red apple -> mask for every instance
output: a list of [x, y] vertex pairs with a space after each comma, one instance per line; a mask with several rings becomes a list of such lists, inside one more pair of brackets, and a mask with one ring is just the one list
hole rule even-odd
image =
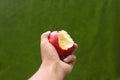
[[62, 30], [60, 31], [55, 31], [51, 32], [48, 38], [49, 41], [56, 49], [60, 58], [62, 59], [66, 57], [71, 54], [72, 54], [72, 53], [76, 48], [77, 50], [77, 46], [74, 42], [70, 36], [66, 31]]

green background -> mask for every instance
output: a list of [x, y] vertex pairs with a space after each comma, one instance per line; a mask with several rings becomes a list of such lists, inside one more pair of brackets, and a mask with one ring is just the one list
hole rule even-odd
[[115, 80], [120, 77], [120, 0], [0, 0], [0, 80], [26, 80], [35, 73], [41, 63], [40, 54], [39, 44], [40, 42], [40, 35], [44, 32], [49, 30], [53, 31], [54, 30], [59, 30], [63, 29], [67, 31], [72, 37], [76, 43], [78, 43], [79, 49], [74, 53], [77, 57], [77, 61], [75, 66], [73, 70], [70, 75], [65, 78], [65, 80]]

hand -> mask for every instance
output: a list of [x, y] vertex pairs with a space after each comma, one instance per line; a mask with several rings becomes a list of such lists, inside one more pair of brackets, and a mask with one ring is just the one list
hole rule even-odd
[[60, 59], [56, 50], [53, 45], [49, 43], [48, 38], [48, 37], [50, 33], [50, 31], [47, 32], [42, 34], [41, 37], [41, 42], [40, 46], [41, 44], [41, 49], [42, 63], [39, 70], [38, 71], [30, 80], [63, 80], [66, 75], [68, 75], [71, 71], [74, 65], [76, 60], [76, 56], [72, 55], [70, 55], [64, 59], [62, 60], [64, 61], [60, 60]]

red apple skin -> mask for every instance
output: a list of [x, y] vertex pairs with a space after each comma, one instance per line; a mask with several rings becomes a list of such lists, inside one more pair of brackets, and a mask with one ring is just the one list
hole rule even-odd
[[58, 37], [59, 31], [54, 31], [52, 32], [51, 32], [48, 38], [49, 41], [56, 49], [60, 58], [63, 59], [69, 55], [73, 54], [71, 53], [78, 47], [74, 44], [71, 48], [69, 48], [66, 50], [65, 50], [61, 48], [60, 47], [58, 41]]

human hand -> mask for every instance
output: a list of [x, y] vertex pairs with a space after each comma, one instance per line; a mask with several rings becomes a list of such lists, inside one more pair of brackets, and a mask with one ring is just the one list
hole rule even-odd
[[[40, 45], [41, 49], [41, 53], [42, 63], [39, 70], [38, 71], [30, 80], [36, 80], [32, 78], [37, 77], [40, 75], [43, 75], [40, 77], [35, 79], [38, 80], [36, 79], [40, 80], [44, 80], [42, 79], [47, 80], [51, 80], [49, 79], [54, 80], [63, 80], [65, 76], [69, 74], [71, 71], [74, 65], [76, 60], [76, 56], [74, 55], [70, 55], [64, 59], [62, 60], [60, 59], [56, 50], [54, 46], [50, 43], [49, 42], [48, 37], [50, 33], [50, 31], [46, 32], [41, 35], [41, 43]], [[43, 77], [44, 75], [44, 79]], [[76, 45], [77, 47], [77, 44]]]

